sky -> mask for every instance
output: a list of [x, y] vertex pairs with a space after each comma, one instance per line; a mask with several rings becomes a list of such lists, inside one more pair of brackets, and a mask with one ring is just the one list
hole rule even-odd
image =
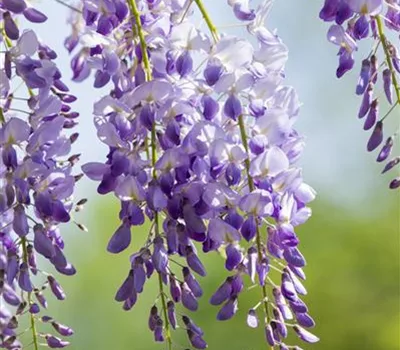
[[[381, 166], [375, 163], [376, 154], [368, 154], [365, 146], [370, 135], [362, 130], [362, 123], [357, 117], [360, 99], [354, 92], [359, 68], [359, 63], [352, 72], [339, 80], [335, 75], [337, 64], [337, 48], [326, 40], [326, 33], [329, 25], [319, 20], [318, 15], [322, 1], [310, 1], [276, 0], [266, 25], [270, 29], [277, 28], [277, 33], [289, 48], [289, 60], [286, 67], [287, 83], [295, 87], [303, 104], [297, 124], [298, 131], [306, 136], [307, 144], [301, 163], [305, 180], [323, 197], [352, 211], [356, 211], [363, 215], [378, 215], [385, 207], [385, 203], [398, 197], [398, 191], [390, 191], [386, 187], [392, 177], [380, 175]], [[102, 96], [101, 90], [92, 89], [92, 80], [89, 79], [80, 84], [70, 83], [71, 91], [80, 98], [73, 106], [81, 113], [80, 123], [81, 136], [75, 147], [76, 151], [82, 154], [82, 164], [89, 161], [105, 161], [106, 148], [96, 139], [96, 132], [93, 124], [92, 109], [93, 102]], [[59, 53], [58, 64], [67, 82], [70, 77], [69, 63], [70, 58], [63, 47], [63, 42], [70, 29], [66, 21], [70, 10], [53, 0], [41, 0], [36, 6], [49, 15], [49, 21], [44, 25], [35, 26], [40, 37]], [[235, 22], [226, 9], [226, 0], [204, 0], [205, 5], [221, 30]], [[86, 179], [77, 187], [81, 194], [92, 197], [96, 186]], [[361, 49], [357, 56], [358, 63], [362, 60], [364, 51]], [[234, 33], [245, 33], [239, 29], [233, 29]], [[383, 204], [376, 208], [378, 202]]]

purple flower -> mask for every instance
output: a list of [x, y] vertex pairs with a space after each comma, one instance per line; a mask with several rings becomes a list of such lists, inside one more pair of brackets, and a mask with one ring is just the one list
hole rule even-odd
[[393, 137], [389, 137], [386, 141], [379, 154], [378, 153], [377, 161], [380, 162], [381, 162], [387, 159], [390, 155], [392, 150], [393, 144]]
[[[52, 49], [40, 41], [32, 29], [21, 30], [21, 14], [30, 22], [39, 23], [46, 21], [46, 15], [31, 7], [23, 0], [5, 0], [2, 4], [3, 8], [2, 19], [5, 32], [3, 36], [6, 52], [2, 54], [4, 61], [4, 68], [1, 72], [0, 93], [3, 101], [0, 106], [1, 123], [0, 138], [0, 149], [4, 171], [1, 176], [3, 180], [2, 191], [6, 198], [2, 205], [2, 219], [7, 225], [0, 243], [0, 256], [5, 253], [7, 257], [6, 278], [2, 286], [4, 302], [17, 307], [15, 314], [22, 315], [27, 304], [30, 314], [40, 314], [48, 305], [41, 291], [48, 285], [58, 300], [65, 300], [65, 294], [55, 278], [49, 274], [46, 283], [33, 277], [43, 270], [38, 254], [48, 259], [59, 273], [66, 275], [72, 275], [76, 273], [74, 266], [68, 262], [63, 252], [64, 246], [59, 225], [70, 220], [70, 212], [74, 206], [73, 196], [75, 184], [81, 177], [73, 175], [73, 167], [79, 159], [79, 155], [71, 155], [71, 145], [77, 136], [68, 136], [64, 129], [74, 128], [79, 114], [73, 111], [70, 105], [77, 98], [71, 94], [67, 94], [68, 88], [62, 81], [62, 76], [54, 61], [57, 55]], [[29, 92], [26, 101], [19, 104], [17, 109], [22, 112], [14, 113], [14, 97], [9, 88], [15, 83], [25, 86]], [[69, 343], [50, 335], [45, 335], [49, 347], [66, 347]], [[7, 340], [6, 348], [20, 348], [20, 343], [17, 336], [13, 334], [14, 340]], [[72, 331], [57, 323], [59, 334], [70, 335]], [[30, 293], [34, 293], [39, 304], [29, 301]], [[0, 330], [2, 340], [8, 330]], [[78, 227], [85, 227], [77, 223]]]
[[133, 283], [134, 291], [138, 293], [140, 293], [143, 291], [143, 287], [145, 283], [146, 279], [146, 272], [144, 266], [143, 257], [139, 256], [134, 259], [133, 265], [132, 263], [133, 275]]
[[24, 17], [29, 21], [33, 23], [42, 23], [46, 21], [47, 21], [47, 16], [43, 13], [36, 9], [31, 7], [27, 7], [23, 12]]
[[230, 319], [231, 318], [235, 315], [238, 309], [238, 303], [237, 298], [236, 296], [232, 296], [222, 307], [218, 313], [217, 318], [217, 319], [221, 321]]
[[188, 317], [184, 315], [182, 317], [183, 324], [184, 323], [188, 330], [190, 330], [200, 336], [203, 336], [204, 334], [203, 330], [196, 324], [193, 321], [193, 320]]
[[383, 129], [382, 131], [383, 125], [381, 121], [378, 121], [376, 124], [374, 129], [369, 139], [367, 146], [367, 150], [370, 152], [377, 148], [382, 142], [383, 140]]
[[270, 324], [267, 324], [265, 327], [265, 336], [268, 344], [273, 347], [274, 346], [276, 345], [275, 336], [274, 338], [273, 330]]
[[[116, 254], [131, 247], [131, 226], [144, 224], [146, 218], [151, 222], [147, 240], [131, 255], [128, 275], [114, 297], [129, 311], [150, 278], [158, 278], [157, 305], [153, 306], [149, 319], [149, 327], [156, 341], [171, 343], [170, 328], [177, 328], [175, 307], [180, 303], [188, 310], [197, 311], [203, 291], [194, 275], [207, 276], [201, 256], [217, 251], [226, 255], [225, 267], [231, 274], [209, 300], [212, 305], [221, 305], [217, 318], [224, 321], [234, 316], [238, 308], [238, 297], [245, 289], [246, 273], [259, 288], [267, 290], [276, 258], [281, 259], [283, 264], [299, 269], [306, 263], [297, 247], [299, 242], [294, 228], [308, 219], [312, 211], [305, 206], [315, 197], [314, 191], [303, 183], [300, 169], [295, 166], [305, 142], [292, 126], [299, 113], [300, 102], [294, 89], [284, 85], [284, 67], [289, 51], [276, 34], [264, 27], [264, 20], [271, 6], [267, 0], [254, 10], [248, 0], [229, 0], [235, 18], [246, 22], [252, 42], [236, 36], [220, 35], [200, 6], [211, 32], [195, 26], [191, 16], [194, 8], [179, 2], [150, 1], [126, 5], [124, 1], [83, 3], [83, 15], [76, 14], [71, 18], [72, 32], [66, 41], [67, 50], [75, 51], [71, 64], [74, 81], [85, 80], [93, 69], [95, 87], [104, 87], [105, 95], [94, 104], [93, 114], [98, 137], [107, 149], [103, 163], [89, 162], [82, 169], [90, 179], [99, 182], [98, 194], [112, 193], [121, 203], [119, 218], [121, 223], [109, 242], [107, 250]], [[331, 31], [331, 40], [340, 46], [341, 74], [350, 69], [354, 63], [353, 54], [357, 47], [353, 34], [339, 26]], [[283, 315], [289, 318], [290, 309], [285, 300], [293, 301], [305, 291], [301, 283], [286, 269], [281, 298], [277, 304]], [[202, 349], [207, 346], [200, 328], [184, 315], [183, 319], [191, 346]], [[53, 198], [45, 194], [37, 199], [43, 218], [54, 217]], [[281, 320], [269, 323], [275, 343], [280, 343], [279, 335], [285, 332]], [[33, 78], [31, 84], [41, 84], [42, 80], [30, 76], [32, 63], [19, 66], [20, 74]], [[342, 21], [354, 13], [348, 7], [340, 9]], [[363, 72], [359, 90], [369, 84], [367, 73]], [[172, 269], [175, 263], [182, 266], [182, 278]], [[12, 149], [6, 155], [11, 166], [15, 163]], [[263, 240], [264, 223], [268, 223], [267, 240]], [[196, 241], [201, 244], [202, 252], [197, 250]], [[252, 242], [249, 250], [245, 241]]]
[[158, 310], [157, 306], [153, 305], [150, 310], [150, 313], [148, 323], [149, 329], [152, 331], [154, 331], [156, 327], [157, 323], [157, 319], [159, 318], [158, 314]]
[[210, 302], [213, 305], [219, 305], [229, 298], [232, 293], [232, 282], [233, 278], [231, 277], [227, 277], [227, 278], [224, 282], [211, 297]]
[[130, 225], [126, 222], [125, 222], [118, 228], [111, 238], [108, 244], [107, 249], [110, 253], [118, 253], [124, 250], [130, 245], [131, 241], [131, 234]]
[[362, 65], [358, 83], [357, 82], [356, 93], [358, 95], [362, 95], [365, 91], [368, 85], [371, 75], [371, 67], [370, 60], [366, 59], [362, 60]]
[[194, 276], [187, 267], [184, 267], [182, 270], [184, 280], [192, 292], [194, 296], [198, 298], [202, 296], [203, 294], [202, 288], [201, 287], [199, 283], [195, 278]]
[[168, 319], [173, 329], [176, 329], [177, 325], [177, 323], [175, 311], [175, 307], [173, 302], [172, 301], [168, 301], [167, 305], [168, 313]]
[[14, 210], [13, 229], [18, 236], [23, 237], [27, 235], [29, 231], [28, 219], [25, 213], [24, 208], [22, 205], [17, 205]]
[[239, 116], [240, 116], [242, 112], [242, 108], [240, 100], [234, 95], [233, 94], [228, 97], [228, 98], [225, 103], [223, 109], [225, 115], [230, 118], [236, 121]]
[[5, 9], [10, 11], [16, 14], [20, 14], [21, 13], [25, 10], [27, 6], [24, 0], [4, 0], [3, 2], [3, 6]]
[[198, 308], [198, 303], [196, 298], [193, 293], [189, 288], [187, 284], [185, 282], [181, 284], [182, 296], [182, 302], [183, 306], [189, 310], [194, 311], [196, 311]]
[[400, 187], [400, 177], [398, 177], [394, 179], [390, 182], [389, 187], [391, 189], [396, 189]]
[[308, 328], [316, 326], [315, 325], [315, 323], [311, 316], [306, 313], [295, 313], [296, 318], [298, 323], [300, 326]]
[[[373, 49], [368, 57], [362, 60], [361, 70], [356, 88], [356, 95], [363, 95], [358, 115], [360, 119], [367, 116], [363, 129], [368, 130], [375, 127], [367, 145], [367, 151], [373, 151], [381, 144], [383, 137], [383, 122], [395, 108], [394, 106], [382, 119], [377, 122], [378, 116], [379, 95], [374, 99], [373, 90], [379, 78], [379, 64], [385, 65], [381, 77], [383, 84], [383, 90], [389, 104], [393, 105], [400, 96], [392, 93], [399, 89], [396, 87], [398, 67], [398, 55], [395, 46], [391, 41], [390, 35], [384, 30], [398, 32], [399, 27], [395, 24], [399, 21], [395, 18], [397, 12], [390, 5], [381, 0], [350, 0], [346, 1], [332, 0], [326, 0], [319, 17], [325, 21], [337, 21], [328, 29], [328, 40], [339, 46], [339, 65], [336, 76], [340, 77], [352, 68], [355, 62], [354, 55], [358, 45], [357, 41], [366, 41], [371, 39], [375, 41], [374, 45], [378, 42], [382, 45]], [[376, 160], [381, 161], [385, 159], [390, 147], [384, 147]], [[379, 53], [384, 57], [378, 62]], [[371, 28], [372, 35], [368, 34]]]
[[215, 218], [210, 220], [208, 227], [208, 233], [209, 237], [215, 242], [220, 243], [234, 241], [240, 241], [240, 236], [236, 228], [228, 224], [219, 218]]
[[249, 0], [230, 0], [232, 1], [228, 1], [229, 5], [233, 7], [233, 11], [235, 15], [239, 20], [246, 21], [251, 21], [255, 19], [256, 15], [255, 10], [249, 8]]
[[179, 302], [181, 297], [181, 289], [179, 284], [174, 275], [175, 274], [171, 274], [169, 278], [170, 288], [170, 293], [172, 298], [175, 302]]
[[372, 102], [364, 124], [364, 130], [368, 130], [372, 128], [375, 124], [378, 116], [379, 110], [379, 104], [378, 99], [376, 99], [372, 101]]
[[389, 68], [383, 70], [382, 74], [384, 87], [384, 91], [389, 104], [392, 104], [393, 102], [392, 91], [392, 74]]
[[251, 193], [244, 196], [239, 203], [240, 209], [248, 213], [259, 216], [270, 216], [273, 212], [273, 202], [272, 204], [270, 193], [264, 190], [256, 190]]
[[187, 263], [190, 268], [201, 276], [205, 276], [206, 274], [205, 268], [191, 246], [187, 246], [185, 249], [186, 259]]
[[158, 236], [154, 240], [154, 251], [152, 257], [152, 261], [156, 270], [159, 272], [167, 273], [168, 260], [168, 257], [167, 252], [165, 248], [164, 243], [162, 238]]
[[190, 330], [187, 330], [187, 332], [191, 345], [196, 349], [203, 349], [207, 348], [207, 344], [201, 336], [194, 332]]
[[128, 276], [118, 290], [115, 296], [115, 300], [120, 302], [124, 301], [130, 297], [133, 292], [134, 288], [134, 272], [135, 271], [131, 270], [128, 275]]
[[247, 325], [252, 328], [257, 328], [259, 323], [259, 321], [255, 310], [254, 309], [250, 309], [247, 315]]
[[59, 284], [55, 279], [53, 276], [48, 276], [47, 279], [49, 283], [50, 287], [51, 290], [58, 300], [63, 300], [67, 297], [66, 296], [63, 290]]
[[24, 291], [29, 293], [33, 291], [33, 287], [29, 274], [28, 267], [25, 262], [20, 265], [20, 268], [18, 282], [19, 287]]
[[63, 348], [69, 345], [70, 343], [54, 336], [48, 334], [45, 337], [47, 344], [50, 348]]
[[74, 334], [74, 332], [71, 328], [67, 326], [54, 321], [51, 323], [53, 327], [60, 335], [65, 336], [70, 336]]
[[319, 15], [320, 18], [325, 21], [330, 21], [334, 20], [338, 11], [339, 7], [340, 1], [336, 0], [325, 0], [324, 3], [323, 7], [320, 12]]
[[37, 252], [47, 258], [51, 258], [55, 256], [56, 252], [55, 248], [52, 243], [51, 239], [46, 235], [42, 227], [38, 225], [37, 224], [34, 228], [34, 246]]
[[281, 286], [282, 293], [285, 298], [290, 301], [296, 301], [298, 297], [294, 286], [290, 277], [289, 278], [289, 274], [286, 272], [285, 271], [282, 275], [282, 279]]
[[358, 116], [359, 118], [363, 118], [368, 112], [370, 108], [372, 101], [373, 90], [373, 86], [374, 85], [370, 84], [369, 85], [363, 96], [362, 102], [360, 108]]
[[230, 271], [231, 271], [237, 267], [242, 260], [243, 259], [243, 255], [239, 246], [240, 245], [227, 244], [229, 245], [225, 248], [225, 252], [227, 257], [225, 264], [226, 269]]
[[306, 342], [309, 343], [314, 343], [319, 341], [319, 338], [313, 334], [301, 327], [296, 325], [296, 326], [293, 327], [294, 330], [300, 338], [301, 339]]
[[369, 33], [369, 23], [368, 18], [364, 15], [363, 15], [359, 17], [355, 23], [353, 31], [354, 35], [354, 37], [358, 40], [360, 40], [367, 37]]
[[390, 170], [395, 166], [400, 163], [400, 156], [398, 156], [394, 158], [387, 163], [382, 172], [383, 173], [385, 173]]
[[383, 4], [382, 0], [349, 0], [348, 3], [352, 11], [362, 14], [367, 14], [374, 15], [378, 14], [381, 10]]

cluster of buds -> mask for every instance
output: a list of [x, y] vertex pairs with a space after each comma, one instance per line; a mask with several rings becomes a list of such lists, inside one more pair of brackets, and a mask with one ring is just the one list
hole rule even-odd
[[[328, 29], [328, 40], [339, 46], [339, 66], [337, 70], [337, 78], [341, 77], [355, 65], [354, 54], [357, 50], [359, 41], [371, 39], [373, 47], [366, 58], [362, 60], [360, 73], [356, 88], [356, 94], [362, 97], [361, 105], [357, 116], [364, 121], [363, 130], [373, 130], [367, 144], [367, 150], [371, 152], [379, 148], [377, 162], [387, 162], [381, 173], [385, 173], [400, 163], [400, 156], [390, 157], [395, 140], [399, 134], [399, 129], [385, 140], [383, 130], [384, 122], [391, 114], [397, 119], [395, 125], [399, 126], [399, 113], [393, 113], [399, 109], [400, 101], [400, 59], [398, 48], [390, 39], [390, 32], [394, 33], [394, 38], [398, 37], [400, 30], [400, 0], [326, 0], [320, 14], [320, 18], [325, 21], [336, 22]], [[387, 112], [381, 117], [379, 112], [380, 96], [373, 96], [380, 76], [382, 88], [388, 104]], [[395, 189], [400, 187], [400, 175], [390, 181], [389, 188]], [[383, 55], [379, 59], [379, 50]], [[389, 34], [384, 34], [386, 29]]]

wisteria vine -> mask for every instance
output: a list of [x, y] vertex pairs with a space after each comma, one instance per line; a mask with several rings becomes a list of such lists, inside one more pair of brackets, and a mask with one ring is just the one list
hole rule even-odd
[[[385, 30], [394, 33], [394, 40], [398, 39], [400, 28], [400, 0], [326, 0], [320, 12], [320, 18], [325, 21], [336, 22], [328, 29], [328, 40], [339, 46], [339, 66], [336, 73], [338, 79], [353, 68], [355, 62], [354, 55], [358, 48], [358, 41], [372, 39], [373, 43], [372, 48], [368, 55], [361, 63], [361, 69], [355, 92], [362, 97], [358, 118], [365, 118], [363, 130], [373, 130], [367, 144], [367, 150], [371, 152], [381, 147], [376, 160], [381, 163], [388, 160], [381, 173], [385, 173], [400, 163], [400, 155], [390, 158], [392, 150], [400, 131], [398, 127], [400, 96], [400, 64], [399, 47], [393, 43], [389, 34], [385, 34]], [[379, 76], [381, 76], [383, 92], [389, 105], [386, 112], [380, 119], [379, 112], [382, 97], [378, 94], [374, 99], [374, 93]], [[383, 127], [385, 121], [391, 114], [396, 120], [397, 124], [395, 132], [384, 141]], [[398, 176], [388, 184], [391, 189], [400, 188], [400, 176]], [[381, 50], [382, 57], [378, 57]]]
[[[63, 252], [64, 244], [59, 225], [71, 221], [71, 210], [79, 211], [85, 200], [73, 202], [74, 185], [83, 175], [73, 173], [73, 168], [80, 156], [71, 152], [71, 146], [79, 136], [78, 132], [70, 132], [77, 124], [78, 113], [69, 105], [76, 100], [62, 80], [61, 72], [53, 61], [58, 56], [52, 49], [38, 39], [33, 30], [27, 29], [21, 32], [18, 23], [22, 16], [31, 23], [42, 23], [46, 21], [46, 15], [22, 1], [5, 0], [0, 3], [1, 20], [0, 25], [2, 47], [0, 77], [0, 124], [1, 173], [0, 184], [0, 293], [1, 297], [0, 320], [0, 347], [6, 349], [22, 349], [21, 337], [26, 333], [31, 334], [31, 341], [25, 342], [37, 350], [42, 345], [54, 348], [66, 347], [69, 343], [58, 336], [69, 337], [74, 333], [71, 328], [60, 323], [47, 314], [48, 303], [44, 294], [49, 288], [56, 299], [64, 300], [66, 296], [53, 273], [46, 272], [38, 265], [44, 257], [54, 266], [56, 272], [68, 276], [76, 274], [74, 266], [68, 262]], [[20, 318], [28, 314], [30, 329], [18, 333]], [[76, 224], [83, 230], [84, 225]]]
[[[164, 342], [167, 349], [177, 348], [173, 331], [185, 331], [191, 348], [206, 349], [206, 335], [194, 319], [203, 292], [200, 281], [207, 273], [202, 261], [205, 254], [219, 254], [227, 275], [208, 301], [218, 308], [216, 319], [224, 321], [236, 316], [241, 295], [249, 288], [259, 289], [259, 297], [247, 314], [247, 325], [252, 328], [262, 328], [268, 349], [301, 349], [298, 345], [286, 345], [290, 330], [306, 343], [318, 342], [318, 337], [309, 331], [315, 323], [301, 297], [307, 293], [303, 284], [306, 261], [300, 250], [295, 228], [310, 219], [311, 209], [307, 206], [315, 197], [315, 191], [304, 182], [298, 162], [305, 145], [304, 138], [293, 128], [301, 107], [295, 88], [285, 85], [285, 66], [289, 51], [276, 33], [264, 25], [274, 1], [262, 0], [255, 6], [248, 0], [228, 0], [227, 4], [239, 25], [247, 30], [247, 35], [237, 36], [222, 32], [214, 22], [202, 0], [81, 0], [74, 3], [55, 0], [70, 9], [71, 32], [63, 43], [71, 56], [72, 81], [81, 82], [93, 75], [93, 88], [108, 92], [94, 104], [93, 113], [98, 139], [108, 147], [104, 162], [90, 162], [82, 166], [83, 174], [98, 183], [97, 192], [101, 195], [112, 193], [120, 202], [119, 225], [108, 242], [107, 251], [115, 255], [130, 248], [132, 239], [137, 243], [136, 227], [151, 223], [147, 238], [130, 257], [127, 276], [116, 291], [115, 299], [127, 311], [132, 309], [151, 278], [158, 279], [158, 292], [149, 308], [148, 326], [156, 342]], [[65, 300], [65, 294], [53, 273], [46, 272], [39, 265], [45, 257], [61, 275], [75, 275], [75, 268], [65, 257], [60, 225], [72, 220], [83, 231], [85, 226], [72, 219], [72, 213], [80, 211], [86, 200], [73, 201], [75, 184], [83, 175], [72, 172], [81, 155], [71, 153], [71, 146], [80, 134], [71, 130], [77, 127], [79, 114], [70, 107], [77, 97], [70, 93], [54, 60], [58, 55], [24, 24], [45, 22], [48, 17], [23, 0], [0, 0], [1, 61], [0, 72], [0, 188], [0, 348], [22, 350], [23, 344], [60, 348], [68, 346], [73, 330], [47, 315], [46, 291], [50, 289], [57, 300]], [[376, 44], [362, 64], [355, 94], [363, 96], [358, 118], [365, 118], [364, 130], [374, 129], [366, 147], [370, 152], [383, 144], [376, 161], [388, 161], [398, 131], [383, 143], [383, 122], [400, 104], [399, 76], [400, 60], [397, 49], [384, 30], [398, 32], [400, 28], [400, 0], [326, 0], [319, 16], [325, 21], [335, 21], [328, 31], [328, 40], [339, 46], [338, 78], [353, 68], [357, 41], [371, 36]], [[379, 120], [379, 100], [372, 95], [380, 74], [389, 109]], [[388, 171], [400, 162], [399, 155], [387, 162], [383, 172]], [[19, 331], [20, 317], [28, 315], [29, 329]], [[400, 177], [390, 182], [390, 189], [400, 187]], [[382, 63], [378, 59], [379, 49], [383, 54]]]
[[[169, 350], [173, 347], [172, 329], [179, 328], [185, 329], [192, 347], [200, 349], [207, 347], [203, 332], [186, 313], [178, 321], [175, 310], [179, 303], [188, 311], [196, 311], [203, 291], [194, 274], [205, 277], [206, 273], [198, 252], [200, 246], [204, 253], [218, 252], [225, 257], [225, 267], [230, 274], [210, 299], [212, 305], [222, 305], [217, 315], [218, 320], [228, 320], [237, 312], [239, 295], [245, 290], [245, 276], [260, 289], [260, 301], [249, 311], [248, 324], [257, 328], [260, 316], [267, 342], [271, 347], [290, 348], [283, 343], [291, 327], [304, 341], [315, 342], [319, 339], [303, 327], [314, 327], [314, 322], [298, 295], [307, 293], [300, 280], [305, 278], [302, 268], [306, 262], [297, 247], [299, 241], [293, 228], [306, 221], [312, 212], [305, 205], [314, 198], [314, 191], [303, 182], [300, 169], [295, 166], [304, 145], [303, 138], [292, 128], [300, 106], [294, 88], [283, 85], [283, 71], [288, 51], [276, 34], [264, 27], [264, 20], [272, 3], [266, 0], [256, 9], [250, 9], [243, 1], [229, 2], [237, 19], [245, 23], [248, 31], [258, 42], [256, 48], [245, 39], [218, 32], [202, 1], [130, 1], [106, 2], [83, 2], [82, 12], [85, 22], [78, 13], [72, 21], [73, 32], [66, 42], [70, 52], [79, 48], [71, 62], [76, 81], [88, 78], [91, 70], [95, 70], [94, 87], [102, 87], [112, 81], [112, 91], [95, 104], [94, 115], [99, 139], [109, 147], [106, 163], [88, 163], [82, 167], [87, 176], [100, 182], [97, 191], [101, 194], [113, 192], [121, 202], [120, 225], [109, 241], [108, 252], [118, 253], [128, 248], [132, 238], [131, 227], [144, 224], [146, 215], [153, 225], [141, 249], [131, 256], [128, 276], [117, 292], [115, 299], [123, 304], [124, 309], [131, 309], [144, 288], [145, 283], [155, 272], [159, 281], [159, 293], [149, 315], [149, 327], [156, 341], [165, 341]], [[190, 18], [196, 6], [204, 19], [209, 33], [195, 26]], [[281, 282], [275, 283], [268, 273], [272, 268], [281, 274]]]

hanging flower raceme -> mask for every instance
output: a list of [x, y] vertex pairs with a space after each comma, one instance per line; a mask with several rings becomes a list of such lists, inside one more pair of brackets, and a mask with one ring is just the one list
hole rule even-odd
[[[391, 157], [393, 146], [400, 130], [395, 131], [393, 135], [385, 138], [383, 133], [384, 121], [392, 114], [398, 126], [398, 110], [400, 103], [400, 58], [398, 50], [398, 34], [400, 30], [400, 2], [396, 0], [326, 0], [320, 14], [320, 18], [325, 21], [334, 22], [328, 30], [328, 40], [339, 46], [339, 66], [337, 70], [337, 78], [342, 77], [345, 73], [353, 68], [355, 62], [354, 55], [357, 50], [359, 41], [368, 40], [372, 41], [373, 47], [367, 57], [361, 61], [361, 68], [356, 88], [356, 94], [361, 96], [361, 105], [358, 115], [360, 119], [364, 118], [364, 130], [373, 130], [366, 147], [369, 152], [378, 149], [377, 162], [387, 162], [382, 172], [388, 171], [399, 163], [396, 157]], [[400, 176], [390, 182], [389, 187], [393, 189], [400, 187]], [[385, 102], [386, 113], [380, 116], [380, 105]], [[376, 94], [378, 80], [381, 82], [381, 87]], [[383, 90], [384, 97], [380, 96], [379, 90]]]
[[[261, 323], [270, 346], [284, 349], [289, 326], [303, 341], [314, 342], [319, 339], [304, 329], [315, 325], [300, 297], [307, 292], [300, 281], [304, 278], [305, 260], [298, 248], [299, 239], [295, 233], [295, 227], [305, 222], [312, 214], [307, 205], [316, 194], [302, 179], [301, 170], [296, 164], [304, 146], [304, 140], [293, 128], [300, 106], [295, 90], [284, 84], [284, 68], [287, 58], [287, 49], [277, 35], [263, 25], [272, 1], [263, 1], [257, 9], [250, 9], [248, 1], [228, 1], [236, 17], [245, 24], [256, 42], [255, 46], [243, 38], [218, 33], [202, 2], [181, 0], [161, 1], [92, 1], [81, 1], [82, 15], [75, 13], [71, 20], [73, 31], [65, 42], [69, 51], [77, 50], [72, 60], [73, 78], [78, 81], [87, 78], [94, 70], [94, 87], [111, 86], [110, 92], [94, 104], [94, 119], [100, 141], [109, 146], [105, 163], [90, 162], [84, 165], [83, 170], [88, 177], [99, 182], [98, 194], [113, 193], [120, 201], [119, 225], [108, 243], [107, 250], [111, 253], [118, 253], [130, 248], [135, 226], [143, 225], [146, 219], [152, 223], [147, 238], [139, 250], [131, 254], [129, 270], [114, 298], [129, 311], [146, 288], [146, 281], [153, 277], [158, 279], [159, 293], [150, 310], [148, 324], [156, 341], [165, 341], [172, 348], [171, 330], [179, 327], [186, 330], [189, 341], [194, 348], [203, 349], [207, 346], [202, 329], [186, 314], [177, 318], [176, 307], [196, 312], [202, 292], [199, 280], [208, 274], [201, 260], [200, 248], [204, 253], [219, 252], [225, 257], [226, 278], [211, 298], [211, 304], [219, 305], [218, 320], [227, 320], [234, 316], [240, 305], [240, 296], [245, 290], [245, 274], [260, 291], [260, 299], [249, 312], [248, 325], [255, 328]], [[195, 25], [192, 16], [197, 6], [209, 29], [202, 30]], [[274, 282], [269, 270], [277, 270], [282, 277]]]
[[[22, 349], [20, 337], [24, 332], [18, 326], [21, 318], [28, 314], [30, 327], [27, 331], [31, 334], [31, 343], [36, 350], [41, 344], [53, 348], [66, 347], [70, 343], [60, 338], [72, 336], [73, 330], [47, 315], [47, 291], [52, 292], [57, 300], [65, 300], [65, 294], [53, 274], [74, 275], [76, 270], [63, 253], [64, 243], [59, 226], [71, 220], [71, 211], [74, 205], [73, 198], [75, 183], [82, 176], [73, 174], [73, 166], [78, 161], [79, 155], [71, 155], [71, 145], [77, 138], [79, 134], [66, 132], [75, 126], [78, 114], [72, 110], [70, 105], [76, 98], [68, 92], [68, 88], [61, 79], [61, 74], [54, 61], [57, 56], [54, 51], [38, 39], [34, 31], [20, 29], [17, 25], [17, 19], [22, 13], [29, 22], [40, 23], [46, 21], [46, 16], [21, 0], [5, 0], [0, 3], [0, 21], [2, 48], [0, 70], [0, 207], [0, 347], [7, 349]], [[46, 258], [54, 267], [54, 273], [45, 272], [38, 264], [38, 258]], [[39, 322], [50, 323], [47, 332], [43, 333]]]

